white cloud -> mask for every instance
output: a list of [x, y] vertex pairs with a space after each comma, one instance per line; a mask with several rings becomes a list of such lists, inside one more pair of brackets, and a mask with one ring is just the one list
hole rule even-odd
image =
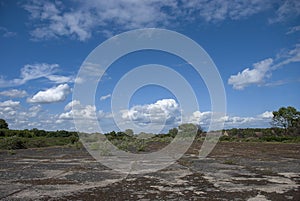
[[72, 77], [70, 77], [58, 75], [49, 75], [45, 77], [51, 81], [55, 82], [56, 83], [64, 83], [71, 82], [75, 79]]
[[0, 107], [5, 108], [12, 108], [19, 107], [20, 106], [20, 102], [19, 101], [7, 100], [8, 101], [0, 102]]
[[54, 38], [62, 36], [68, 36], [75, 37], [82, 41], [89, 39], [91, 35], [90, 31], [95, 24], [95, 19], [91, 13], [83, 10], [83, 7], [75, 8], [71, 8], [67, 11], [65, 6], [60, 2], [40, 1], [32, 1], [23, 6], [29, 12], [32, 20], [40, 21], [41, 23], [35, 27], [31, 34], [35, 39], [41, 39]]
[[60, 66], [57, 64], [37, 63], [35, 64], [28, 64], [21, 68], [20, 73], [20, 77], [12, 80], [7, 80], [4, 78], [0, 76], [0, 87], [4, 87], [17, 86], [24, 84], [29, 81], [32, 80], [40, 78], [46, 78], [56, 83], [63, 83], [72, 81], [72, 78], [67, 77], [59, 75], [55, 75], [53, 74], [57, 72], [57, 68]]
[[75, 83], [78, 84], [82, 84], [84, 81], [85, 80], [81, 77], [76, 77], [74, 80]]
[[[32, 1], [24, 5], [25, 10], [29, 12], [32, 22], [33, 30], [31, 34], [36, 40], [63, 37], [68, 37], [82, 41], [89, 39], [94, 32], [101, 32], [105, 35], [112, 35], [112, 32], [118, 33], [122, 31], [139, 28], [152, 27], [170, 27], [175, 26], [181, 22], [191, 21], [198, 19], [210, 23], [220, 22], [227, 19], [236, 20], [245, 19], [256, 14], [272, 9], [276, 14], [276, 19], [285, 19], [287, 12], [297, 13], [291, 3], [280, 3], [276, 1], [268, 0], [248, 0], [242, 1], [220, 0], [191, 0], [187, 1], [181, 0], [157, 0], [143, 1], [121, 0], [100, 1], [96, 0], [78, 1], [71, 5], [65, 6], [62, 2], [56, 1]], [[278, 3], [280, 7], [277, 11], [273, 9]], [[295, 0], [295, 5], [298, 5]]]
[[67, 96], [71, 91], [69, 86], [66, 84], [62, 84], [55, 87], [51, 88], [44, 91], [40, 91], [31, 98], [30, 97], [27, 101], [31, 103], [47, 103], [60, 102], [65, 100]]
[[269, 111], [267, 111], [259, 115], [258, 116], [258, 117], [270, 119], [271, 118], [273, 118], [273, 112]]
[[26, 96], [27, 96], [27, 92], [24, 90], [11, 89], [11, 90], [4, 91], [0, 92], [1, 97], [2, 96], [5, 96], [13, 98], [22, 98]]
[[30, 117], [36, 117], [42, 109], [42, 106], [40, 105], [35, 105], [31, 107], [28, 109], [27, 115]]
[[[210, 111], [206, 111], [202, 112], [198, 111], [194, 111], [190, 116], [186, 117], [185, 116], [184, 122], [189, 123], [191, 123], [199, 125], [205, 129], [209, 127], [211, 121], [212, 115], [213, 113]], [[225, 123], [230, 121], [231, 120], [229, 116], [225, 115], [220, 115], [218, 114], [214, 115], [214, 123]]]
[[10, 31], [5, 27], [1, 27], [0, 25], [0, 35], [4, 36], [2, 37], [8, 38], [16, 36], [18, 34], [15, 32]]
[[110, 120], [108, 120], [112, 118], [112, 114], [111, 113], [107, 113], [101, 110], [97, 110], [95, 106], [96, 105], [85, 105], [81, 104], [79, 100], [74, 100], [70, 102], [65, 106], [65, 112], [59, 114], [55, 122], [60, 125], [63, 126], [69, 125], [75, 128], [73, 123], [76, 122], [76, 128], [83, 132], [99, 132], [98, 128], [98, 123], [101, 123], [109, 121], [110, 123], [105, 125], [104, 131], [109, 132], [113, 130]]
[[75, 83], [80, 84], [84, 83], [85, 81], [92, 82], [98, 82], [101, 75], [103, 80], [103, 77], [107, 75], [104, 70], [101, 66], [101, 65], [97, 63], [85, 62], [86, 63], [82, 64], [80, 71], [80, 76], [77, 76], [75, 79]]
[[[67, 112], [60, 114], [59, 117], [61, 119], [69, 120], [73, 120], [73, 118], [83, 119], [88, 120], [94, 119], [95, 117], [96, 111], [96, 107], [91, 105], [85, 105], [87, 106], [78, 105], [81, 103], [76, 103], [77, 107]], [[67, 109], [70, 108], [67, 104]], [[71, 103], [72, 104], [75, 102]]]
[[287, 51], [283, 51], [278, 55], [277, 56], [277, 60], [279, 60], [279, 62], [271, 68], [274, 70], [285, 65], [296, 62], [300, 62], [300, 43], [297, 43], [294, 48]]
[[[112, 119], [112, 114], [96, 109], [96, 107], [91, 105], [82, 105], [78, 100], [74, 100], [65, 105], [65, 112], [58, 114], [52, 114], [42, 109], [42, 105], [34, 105], [27, 109], [21, 106], [20, 101], [7, 100], [9, 101], [0, 102], [0, 116], [8, 121], [10, 128], [17, 129], [28, 129], [36, 127], [36, 128], [48, 130], [60, 130], [62, 129], [71, 130], [75, 129], [73, 122], [74, 118], [76, 119], [81, 131], [90, 132], [98, 131], [98, 123], [102, 123], [103, 129], [106, 129], [105, 132], [109, 132], [112, 130], [116, 130], [117, 128], [111, 125]], [[140, 125], [148, 124], [150, 123], [149, 119], [153, 120], [154, 126], [157, 125], [163, 124], [170, 128], [178, 126], [181, 122], [180, 111], [178, 104], [172, 99], [163, 99], [151, 104], [133, 107], [124, 113], [124, 122], [131, 120]], [[272, 119], [272, 112], [266, 111], [258, 115], [250, 117], [228, 116], [221, 117], [220, 120], [225, 120], [225, 128], [268, 127]], [[196, 111], [185, 118], [182, 122], [197, 124], [204, 128], [208, 128], [211, 116], [211, 111]], [[165, 125], [166, 118], [167, 120]]]
[[190, 123], [202, 125], [204, 124], [208, 124], [211, 117], [211, 112], [209, 111], [204, 112], [196, 111], [188, 118], [187, 122]]
[[199, 15], [201, 17], [207, 22], [215, 22], [222, 21], [226, 19], [230, 19], [235, 20], [243, 19], [253, 15], [269, 9], [272, 5], [272, 1], [268, 0], [262, 1], [257, 0], [253, 1], [254, 0], [243, 1], [209, 0], [191, 0], [183, 3], [183, 7], [187, 9], [188, 13], [191, 14], [191, 13], [195, 16]]
[[300, 1], [296, 0], [288, 0], [286, 1], [282, 1], [275, 13], [275, 17], [269, 19], [269, 22], [272, 23], [284, 22], [292, 18], [296, 19], [300, 14]]
[[114, 0], [107, 2], [94, 0], [90, 2], [88, 6], [91, 8], [95, 8], [97, 12], [99, 19], [100, 17], [101, 22], [107, 25], [112, 22], [113, 22], [120, 26], [124, 29], [131, 29], [145, 27], [153, 27], [159, 24], [166, 24], [169, 18], [168, 14], [163, 11], [163, 7], [167, 8], [171, 8], [176, 6], [176, 1], [172, 0], [158, 1], [160, 0], [144, 1], [118, 0]]
[[42, 110], [42, 106], [40, 105], [34, 105], [31, 107], [27, 108], [22, 106], [19, 101], [15, 101], [9, 100], [4, 102], [0, 102], [0, 116], [8, 122], [9, 126], [9, 128], [14, 129], [30, 129], [35, 127], [40, 129], [53, 130], [58, 130], [63, 128], [59, 127], [58, 127], [54, 120], [55, 119], [55, 115], [49, 113]]
[[68, 130], [75, 130], [74, 125], [70, 122], [64, 122], [64, 124], [57, 124], [56, 122], [58, 118], [58, 114], [53, 114], [46, 110], [42, 110], [42, 105], [36, 104], [28, 108], [21, 105], [19, 101], [8, 100], [0, 103], [0, 117], [6, 120], [9, 125], [9, 129], [28, 129], [35, 128], [47, 130], [59, 130], [63, 129]]
[[111, 97], [111, 94], [106, 94], [108, 95], [101, 96], [100, 98], [101, 102], [103, 100], [105, 100]]
[[241, 90], [250, 85], [255, 84], [259, 84], [263, 83], [266, 77], [268, 77], [268, 72], [269, 74], [271, 66], [273, 63], [273, 59], [269, 58], [267, 59], [266, 59], [254, 64], [253, 65], [254, 68], [250, 70], [249, 68], [244, 69], [241, 73], [240, 71], [237, 75], [231, 75], [228, 81], [228, 84], [233, 85], [233, 88], [236, 89]]
[[290, 28], [288, 32], [285, 34], [292, 34], [296, 32], [300, 31], [300, 24], [299, 26], [295, 26]]
[[17, 116], [17, 112], [20, 108], [20, 103], [19, 101], [7, 100], [8, 101], [0, 102], [0, 114], [1, 118], [6, 119], [4, 120], [8, 120], [15, 119]]
[[76, 100], [74, 100], [70, 102], [65, 106], [64, 110], [66, 110], [64, 111], [70, 110], [75, 106], [80, 105], [80, 101]]
[[254, 120], [256, 119], [252, 117], [244, 117], [234, 116], [230, 117], [228, 116], [225, 123], [228, 125], [235, 126], [243, 126], [244, 123], [244, 125], [248, 123], [249, 123]]
[[126, 121], [132, 121], [140, 125], [144, 125], [152, 123], [153, 124], [167, 124], [167, 125], [171, 124], [175, 124], [179, 122], [181, 118], [180, 119], [180, 114], [181, 114], [179, 105], [178, 105], [174, 99], [162, 99], [152, 104], [140, 105], [134, 106], [128, 110], [125, 110], [121, 111], [123, 120]]
[[95, 105], [83, 105], [77, 100], [73, 100], [66, 105], [64, 109], [67, 112], [62, 113], [59, 115], [59, 119], [64, 120], [73, 120], [74, 118], [78, 119], [87, 120], [92, 120], [96, 118], [97, 119], [106, 118], [110, 118], [112, 117], [110, 113], [106, 113], [101, 110], [97, 111]]
[[29, 64], [25, 65], [21, 70], [21, 76], [20, 74], [21, 80], [20, 78], [20, 83], [26, 82], [26, 81], [48, 76], [54, 73], [55, 69], [59, 67], [59, 65], [57, 64], [50, 64], [44, 63], [40, 63], [38, 64], [32, 64], [34, 65]]
[[[235, 128], [256, 127], [268, 127], [269, 123], [270, 123], [273, 116], [272, 112], [268, 111], [264, 112], [264, 113], [251, 117], [230, 116], [226, 115], [224, 116], [220, 116], [219, 119], [213, 121], [217, 122], [220, 121], [224, 122], [224, 127], [227, 128]], [[206, 129], [209, 125], [211, 121], [211, 117], [212, 113], [211, 111], [199, 112], [201, 111], [195, 111], [194, 113], [185, 119], [185, 122], [196, 124], [197, 124]]]
[[[168, 128], [176, 127], [182, 123], [191, 123], [199, 125], [204, 129], [208, 129], [211, 121], [212, 113], [211, 111], [203, 111], [205, 112], [196, 111], [191, 114], [187, 116], [181, 117], [180, 109], [178, 105], [175, 100], [171, 99], [163, 99], [151, 104], [142, 105], [138, 105], [133, 107], [128, 110], [121, 111], [124, 124], [129, 121], [133, 121], [133, 122], [141, 127], [150, 125], [155, 127], [155, 125], [164, 125]], [[270, 122], [272, 118], [272, 112], [267, 111], [263, 113], [255, 116], [245, 117], [225, 115], [217, 117], [219, 119], [214, 119], [214, 122], [224, 122], [224, 128], [231, 128], [238, 127], [236, 128], [255, 127], [268, 127]], [[138, 127], [134, 128], [138, 130]]]
[[241, 73], [240, 71], [237, 75], [231, 75], [229, 79], [228, 80], [228, 84], [233, 85], [233, 89], [241, 90], [248, 86], [253, 84], [258, 85], [264, 84], [264, 86], [272, 86], [281, 85], [287, 83], [288, 83], [288, 81], [280, 80], [273, 82], [268, 83], [264, 83], [266, 78], [272, 77], [271, 76], [271, 72], [276, 70], [281, 67], [282, 67], [291, 63], [300, 62], [300, 43], [296, 44], [294, 48], [289, 50], [283, 50], [278, 54], [276, 55], [276, 59], [274, 60], [271, 58], [266, 59], [254, 64], [253, 65], [254, 68], [250, 70], [249, 68], [244, 69]]
[[235, 128], [256, 127], [267, 127], [269, 126], [273, 116], [272, 112], [268, 111], [267, 111], [263, 113], [252, 117], [244, 117], [232, 116], [228, 116], [225, 122], [225, 127], [230, 128]]

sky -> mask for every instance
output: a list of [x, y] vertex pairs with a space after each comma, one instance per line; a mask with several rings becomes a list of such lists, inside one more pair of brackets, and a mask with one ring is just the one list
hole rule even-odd
[[[206, 129], [211, 121], [212, 107], [210, 93], [202, 77], [197, 74], [190, 63], [175, 55], [155, 50], [146, 50], [129, 53], [115, 61], [103, 74], [97, 85], [97, 89], [94, 95], [95, 104], [86, 105], [73, 98], [74, 86], [81, 81], [77, 75], [89, 54], [103, 42], [123, 32], [146, 28], [166, 29], [180, 33], [196, 42], [206, 51], [217, 67], [224, 86], [226, 97], [226, 114], [223, 118], [225, 128], [271, 127], [272, 112], [282, 107], [293, 106], [300, 111], [300, 22], [300, 2], [296, 0], [283, 1], [279, 0], [249, 0], [241, 1], [219, 0], [164, 0], [136, 0], [86, 1], [82, 0], [50, 1], [27, 0], [21, 1], [0, 0], [0, 117], [7, 121], [11, 129], [77, 130], [73, 120], [77, 116], [83, 119], [85, 126], [83, 132], [94, 132], [94, 115], [103, 132], [122, 130], [132, 123], [137, 126], [134, 132], [152, 132], [151, 128], [162, 128], [159, 132], [163, 132], [182, 123], [195, 123]], [[156, 85], [141, 86], [130, 98], [129, 106], [118, 111], [122, 123], [121, 127], [116, 124], [112, 110], [113, 93], [119, 81], [129, 72], [141, 66], [154, 63], [166, 66], [178, 73], [190, 84], [196, 96], [199, 109], [182, 116], [183, 108], [175, 93], [164, 87]], [[90, 64], [91, 73], [98, 71], [97, 65]]]

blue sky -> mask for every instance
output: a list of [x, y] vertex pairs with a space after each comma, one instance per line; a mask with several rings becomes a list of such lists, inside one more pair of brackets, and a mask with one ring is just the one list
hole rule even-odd
[[131, 53], [114, 62], [99, 83], [95, 96], [95, 105], [81, 105], [82, 111], [78, 113], [70, 106], [82, 104], [76, 100], [71, 100], [77, 74], [82, 64], [91, 51], [104, 41], [115, 35], [123, 32], [141, 28], [164, 28], [183, 34], [195, 41], [202, 46], [216, 64], [224, 84], [227, 100], [227, 113], [224, 119], [226, 128], [239, 127], [269, 127], [272, 116], [271, 112], [283, 106], [293, 106], [300, 110], [300, 70], [299, 66], [300, 56], [300, 3], [296, 0], [285, 1], [275, 0], [256, 1], [252, 0], [239, 1], [199, 0], [134, 1], [130, 0], [96, 1], [18, 1], [0, 0], [0, 118], [6, 119], [12, 129], [36, 128], [50, 130], [74, 130], [73, 115], [78, 114], [85, 118], [87, 132], [93, 132], [89, 128], [91, 114], [95, 113], [104, 132], [119, 129], [115, 126], [111, 110], [111, 98], [115, 85], [122, 76], [136, 67], [154, 62], [169, 67], [182, 75], [192, 85], [198, 100], [200, 109], [183, 118], [178, 117], [182, 109], [175, 95], [167, 89], [157, 86], [147, 86], [140, 89], [133, 95], [126, 111], [120, 111], [125, 122], [132, 121], [138, 125], [144, 126], [149, 123], [149, 115], [159, 123], [167, 121], [166, 130], [183, 122], [193, 122], [207, 128], [211, 112], [211, 107], [209, 93], [201, 77], [197, 76], [189, 64], [173, 55], [157, 51], [144, 51]]

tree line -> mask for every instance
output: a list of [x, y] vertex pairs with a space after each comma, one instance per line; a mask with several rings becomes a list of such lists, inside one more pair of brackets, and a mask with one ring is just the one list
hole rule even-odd
[[[223, 135], [220, 139], [222, 141], [239, 141], [243, 140], [248, 141], [257, 141], [257, 139], [264, 141], [289, 141], [296, 142], [300, 141], [300, 112], [293, 107], [289, 106], [290, 107], [282, 107], [277, 111], [273, 111], [273, 117], [271, 122], [272, 128], [237, 128], [227, 129], [222, 131]], [[58, 145], [74, 144], [79, 142], [79, 136], [77, 132], [64, 130], [50, 131], [40, 130], [36, 128], [20, 130], [12, 130], [4, 119], [0, 119], [0, 149], [12, 149]], [[138, 141], [144, 141], [143, 138], [152, 138], [155, 140], [170, 141], [178, 134], [179, 130], [189, 126], [191, 124], [184, 124], [186, 125], [181, 125], [177, 128], [173, 128], [168, 131], [168, 133], [162, 134], [141, 133], [138, 135], [134, 135], [133, 130], [129, 129], [117, 132], [113, 131], [103, 134], [110, 142], [115, 140], [117, 144], [121, 141], [136, 141], [135, 138], [139, 138]], [[207, 134], [200, 126], [194, 126], [197, 132], [196, 137], [201, 140], [205, 138]]]
[[41, 147], [55, 146], [74, 145], [78, 146], [79, 137], [77, 132], [71, 131], [60, 130], [54, 131], [50, 131], [40, 130], [36, 128], [30, 129], [31, 130], [26, 129], [22, 130], [15, 130], [9, 129], [7, 123], [4, 121], [0, 120], [0, 149], [9, 149], [7, 150], [21, 149]]

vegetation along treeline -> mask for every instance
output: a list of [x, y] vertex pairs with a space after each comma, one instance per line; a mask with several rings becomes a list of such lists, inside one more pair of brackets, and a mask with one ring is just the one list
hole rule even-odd
[[71, 132], [63, 130], [54, 131], [50, 131], [40, 130], [35, 128], [30, 130], [27, 129], [23, 130], [13, 130], [6, 128], [0, 128], [0, 149], [21, 149], [39, 147], [55, 146], [72, 145], [76, 145], [79, 139], [77, 132]]
[[[271, 123], [272, 127], [270, 128], [235, 128], [222, 130], [223, 134], [220, 139], [222, 141], [251, 141], [255, 142], [260, 141], [285, 142], [293, 142], [297, 143], [300, 142], [300, 112], [293, 107], [283, 107], [278, 110], [273, 112], [273, 118]], [[37, 147], [58, 146], [70, 145], [77, 147], [82, 147], [82, 145], [79, 141], [79, 137], [78, 132], [61, 130], [53, 131], [47, 131], [34, 128], [30, 130], [27, 129], [23, 130], [12, 130], [4, 119], [0, 119], [0, 149], [21, 149]], [[171, 142], [178, 132], [178, 128], [171, 128], [167, 134], [160, 134], [140, 133], [139, 135], [135, 135], [131, 129], [128, 129], [123, 132], [116, 132], [114, 131], [104, 134], [105, 137], [118, 147], [125, 150], [144, 151], [147, 143], [160, 142], [167, 143]], [[204, 140], [207, 134], [199, 125], [198, 128], [196, 137], [199, 141]], [[90, 139], [99, 134], [89, 135], [91, 134], [80, 134], [88, 137]]]

